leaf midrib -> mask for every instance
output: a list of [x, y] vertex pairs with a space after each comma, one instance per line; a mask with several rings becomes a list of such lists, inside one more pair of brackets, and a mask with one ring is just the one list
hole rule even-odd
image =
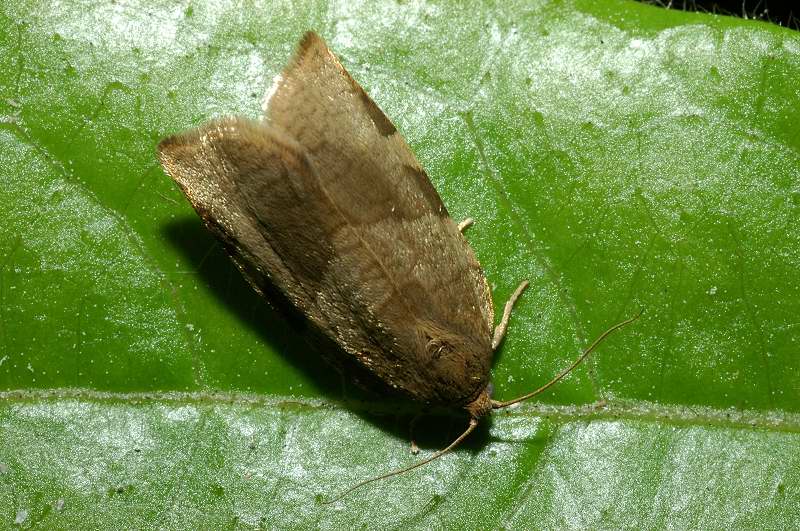
[[[563, 423], [579, 421], [636, 421], [685, 427], [696, 426], [720, 428], [757, 430], [779, 433], [800, 433], [800, 415], [781, 411], [762, 411], [697, 407], [672, 406], [640, 401], [618, 400], [612, 402], [602, 401], [581, 405], [524, 404], [493, 414], [507, 417], [528, 418], [543, 418]], [[397, 406], [388, 402], [382, 403], [348, 402], [344, 404], [330, 400], [301, 397], [206, 391], [202, 392], [111, 392], [86, 389], [39, 389], [35, 390], [13, 390], [0, 392], [0, 402], [21, 404], [60, 401], [78, 401], [126, 405], [139, 405], [145, 403], [224, 405], [257, 406], [281, 409], [297, 409], [344, 408], [353, 412], [383, 414], [397, 414]]]

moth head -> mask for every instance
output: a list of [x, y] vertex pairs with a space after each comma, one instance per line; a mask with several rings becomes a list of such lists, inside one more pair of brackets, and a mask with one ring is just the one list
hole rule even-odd
[[438, 402], [450, 405], [464, 405], [474, 401], [484, 393], [488, 382], [492, 356], [491, 345], [487, 339], [467, 333], [444, 329], [428, 321], [420, 321], [416, 330], [420, 366], [426, 374]]

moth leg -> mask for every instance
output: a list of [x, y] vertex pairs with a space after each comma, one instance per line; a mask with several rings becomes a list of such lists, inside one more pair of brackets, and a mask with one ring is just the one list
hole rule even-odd
[[472, 218], [466, 218], [458, 224], [458, 230], [463, 233], [463, 231], [474, 223], [474, 219]]
[[492, 350], [496, 349], [502, 341], [506, 333], [512, 309], [517, 300], [525, 289], [528, 287], [529, 283], [526, 279], [517, 288], [506, 303], [504, 309], [501, 321], [495, 329], [492, 342]]
[[416, 442], [414, 435], [416, 425], [419, 420], [422, 416], [421, 414], [416, 414], [411, 420], [409, 425], [409, 429], [411, 442], [411, 453], [416, 456], [420, 450]]

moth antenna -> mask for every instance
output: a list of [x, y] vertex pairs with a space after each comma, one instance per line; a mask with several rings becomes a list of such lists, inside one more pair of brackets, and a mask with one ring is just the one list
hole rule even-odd
[[362, 481], [351, 487], [337, 496], [329, 500], [323, 500], [322, 504], [329, 504], [338, 501], [360, 487], [373, 482], [385, 479], [405, 473], [422, 466], [441, 457], [449, 452], [459, 445], [478, 425], [478, 420], [475, 418], [471, 418], [467, 429], [447, 447], [438, 451], [428, 458], [406, 467], [375, 477]]
[[514, 399], [507, 401], [498, 401], [492, 400], [492, 409], [498, 409], [503, 408], [523, 401], [533, 397], [541, 393], [549, 388], [566, 376], [588, 357], [605, 338], [615, 331], [635, 321], [642, 315], [644, 308], [642, 308], [636, 315], [626, 320], [616, 324], [604, 332], [568, 367], [560, 372], [549, 382], [537, 389], [529, 393]]

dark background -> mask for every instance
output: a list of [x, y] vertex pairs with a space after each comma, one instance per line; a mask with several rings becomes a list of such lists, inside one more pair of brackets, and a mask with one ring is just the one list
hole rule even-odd
[[751, 19], [763, 20], [769, 22], [796, 30], [800, 30], [800, 10], [796, 1], [742, 0], [640, 0], [646, 3], [670, 9], [705, 12]]

